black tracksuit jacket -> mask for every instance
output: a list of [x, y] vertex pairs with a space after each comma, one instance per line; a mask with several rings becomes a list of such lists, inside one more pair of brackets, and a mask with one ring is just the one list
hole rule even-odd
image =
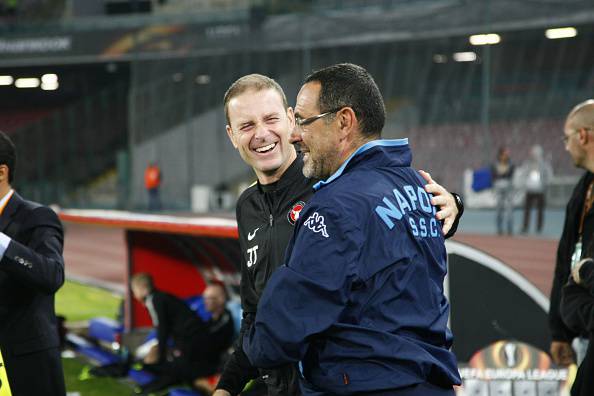
[[250, 327], [255, 318], [258, 302], [268, 280], [274, 271], [283, 264], [285, 251], [293, 232], [297, 214], [313, 193], [312, 187], [316, 180], [305, 178], [302, 173], [303, 161], [299, 155], [277, 182], [269, 185], [254, 184], [244, 191], [238, 200], [236, 213], [238, 225], [240, 249], [242, 253], [240, 290], [243, 313], [240, 335], [235, 346], [235, 352], [227, 362], [225, 369], [217, 387], [228, 391], [233, 395], [238, 394], [249, 380], [263, 374], [267, 377], [266, 381], [270, 395], [288, 396], [298, 394], [295, 368], [289, 367], [261, 372], [251, 366], [241, 347], [243, 335]]

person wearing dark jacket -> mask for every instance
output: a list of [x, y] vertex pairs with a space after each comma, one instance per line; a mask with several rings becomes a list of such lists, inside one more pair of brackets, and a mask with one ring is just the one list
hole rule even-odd
[[[549, 324], [552, 340], [550, 352], [555, 363], [561, 365], [570, 365], [574, 360], [574, 352], [571, 346], [572, 340], [581, 334], [570, 328], [563, 322], [560, 312], [562, 288], [568, 281], [572, 266], [584, 257], [592, 257], [594, 250], [594, 215], [591, 202], [594, 197], [594, 121], [594, 100], [588, 100], [574, 107], [568, 116], [565, 124], [563, 139], [567, 150], [576, 166], [587, 170], [576, 186], [567, 205], [563, 232], [559, 242], [549, 310]], [[578, 337], [578, 364], [585, 353], [585, 337]]]
[[[152, 277], [146, 273], [140, 273], [133, 276], [131, 280], [131, 286], [134, 297], [145, 305], [157, 330], [158, 349], [157, 361], [145, 364], [144, 368], [157, 374], [158, 378], [141, 388], [146, 393], [162, 389], [177, 382], [198, 383], [199, 379], [215, 374], [219, 368], [222, 354], [231, 346], [234, 332], [233, 322], [230, 312], [225, 309], [224, 300], [219, 296], [224, 292], [218, 284], [208, 286], [204, 292], [205, 306], [213, 317], [207, 322], [202, 321], [190, 308], [184, 301], [173, 295], [160, 291], [154, 287]], [[172, 340], [172, 353], [169, 355], [168, 339]]]
[[589, 336], [589, 344], [584, 358], [580, 365], [571, 390], [571, 396], [590, 396], [594, 394], [594, 361], [594, 262], [591, 258], [584, 258], [572, 269], [572, 274], [567, 285], [563, 288], [562, 295], [562, 300], [560, 312], [564, 321], [568, 327], [579, 333], [587, 332]]
[[63, 229], [56, 213], [49, 208], [21, 198], [11, 187], [16, 172], [16, 150], [8, 136], [0, 131], [0, 394], [62, 396], [66, 394], [59, 347], [60, 342], [54, 307], [54, 295], [64, 283]]
[[301, 213], [283, 265], [272, 275], [260, 299], [255, 321], [243, 340], [243, 348], [251, 363], [259, 367], [273, 367], [283, 364], [299, 362], [301, 370], [300, 383], [303, 395], [414, 395], [423, 396], [454, 395], [453, 386], [461, 383], [455, 357], [451, 351], [452, 335], [448, 328], [449, 305], [443, 291], [447, 257], [442, 231], [419, 173], [410, 167], [411, 155], [407, 140], [379, 140], [385, 119], [385, 110], [379, 89], [366, 69], [350, 64], [340, 64], [317, 71], [307, 78], [298, 95], [295, 110], [296, 127], [291, 136], [292, 142], [299, 143], [304, 154], [303, 172], [306, 177], [322, 180], [314, 185], [315, 193]]
[[[312, 186], [317, 181], [302, 175], [303, 159], [289, 142], [289, 135], [295, 124], [292, 108], [288, 106], [284, 91], [273, 79], [257, 74], [242, 77], [232, 84], [225, 96], [225, 109], [227, 120], [227, 132], [231, 141], [245, 162], [252, 167], [257, 177], [257, 182], [244, 191], [238, 200], [236, 209], [242, 255], [241, 268], [242, 278], [240, 290], [243, 312], [240, 336], [237, 340], [234, 353], [227, 363], [217, 386], [216, 396], [238, 395], [249, 380], [261, 376], [265, 379], [269, 395], [287, 396], [300, 394], [298, 382], [299, 374], [295, 364], [260, 370], [250, 364], [242, 349], [243, 335], [249, 330], [256, 314], [259, 299], [270, 277], [283, 262], [285, 251], [301, 212], [306, 206], [313, 192]], [[423, 175], [433, 183], [427, 185], [427, 191], [434, 195], [432, 203], [441, 207], [436, 216], [444, 222], [443, 229], [450, 236], [455, 232], [463, 207], [459, 197], [448, 193], [444, 188], [432, 181], [428, 174]]]

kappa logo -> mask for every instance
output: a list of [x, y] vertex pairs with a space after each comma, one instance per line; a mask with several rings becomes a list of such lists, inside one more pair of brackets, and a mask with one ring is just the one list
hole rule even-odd
[[314, 212], [303, 224], [316, 233], [321, 233], [325, 238], [329, 238], [324, 220], [324, 217], [316, 212]]
[[295, 225], [295, 224], [299, 218], [300, 213], [304, 207], [306, 202], [300, 201], [296, 203], [295, 203], [289, 211], [287, 215], [288, 220], [291, 225]]

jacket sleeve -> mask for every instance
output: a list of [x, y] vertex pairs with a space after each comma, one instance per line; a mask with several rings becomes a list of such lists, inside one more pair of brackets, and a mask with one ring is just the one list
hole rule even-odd
[[571, 329], [578, 333], [589, 332], [594, 332], [594, 262], [588, 262], [579, 270], [582, 277], [582, 284], [578, 285], [571, 279], [563, 289], [562, 294], [562, 299], [560, 307], [560, 313], [565, 324]]
[[567, 249], [573, 249], [569, 245], [568, 241], [571, 231], [567, 223], [567, 218], [569, 211], [566, 214], [566, 222], [563, 233], [560, 240], [557, 253], [555, 269], [550, 299], [549, 318], [549, 325], [553, 341], [562, 341], [569, 342], [578, 335], [577, 333], [566, 325], [562, 319], [560, 310], [562, 295], [562, 290], [569, 277], [570, 263], [566, 262], [566, 258], [570, 256]]
[[322, 332], [338, 321], [347, 303], [354, 257], [357, 250], [348, 233], [329, 210], [320, 209], [310, 206], [302, 218], [307, 219], [300, 224], [289, 246], [287, 264], [281, 267], [273, 274], [264, 291], [259, 303], [254, 325], [244, 339], [244, 349], [251, 362], [258, 367], [268, 368], [302, 360], [311, 337]]
[[56, 214], [49, 208], [41, 206], [32, 210], [27, 216], [20, 231], [19, 236], [24, 235], [25, 239], [17, 238], [28, 242], [20, 242], [15, 239], [11, 240], [0, 262], [0, 267], [13, 277], [21, 282], [47, 294], [54, 294], [64, 283], [63, 237], [62, 226]]
[[242, 344], [244, 334], [246, 334], [254, 320], [254, 314], [244, 312], [241, 323], [240, 333], [233, 346], [234, 351], [225, 364], [224, 368], [216, 388], [226, 390], [232, 395], [236, 395], [240, 393], [248, 382], [252, 379], [258, 377], [259, 373], [258, 369], [251, 364], [244, 352]]
[[232, 315], [227, 311], [224, 312], [218, 323], [214, 324], [210, 323], [208, 327], [208, 332], [205, 332], [205, 335], [203, 343], [206, 347], [206, 350], [211, 352], [215, 356], [219, 356], [230, 347], [233, 340], [233, 335], [234, 329]]
[[168, 342], [170, 334], [170, 324], [168, 320], [167, 313], [167, 302], [164, 295], [155, 292], [153, 299], [153, 305], [158, 319], [158, 323], [156, 327], [157, 332], [157, 336], [159, 356], [159, 362], [164, 362], [167, 356]]
[[450, 238], [450, 237], [454, 236], [457, 231], [458, 226], [461, 218], [464, 212], [464, 206], [463, 201], [460, 195], [455, 193], [451, 193], [454, 197], [458, 211], [458, 213], [450, 229], [446, 235], [444, 235], [445, 240]]
[[[233, 345], [234, 351], [225, 364], [224, 368], [216, 388], [225, 390], [234, 395], [239, 394], [251, 379], [258, 377], [259, 373], [258, 369], [251, 364], [244, 352], [242, 347], [243, 335], [247, 333], [254, 320], [257, 304], [251, 280], [245, 260], [245, 256], [242, 253], [240, 262], [241, 273], [240, 294], [243, 314], [239, 334]], [[240, 248], [243, 253], [244, 250], [242, 231], [240, 227], [239, 234]], [[241, 215], [239, 210], [240, 206], [238, 203], [236, 216], [240, 224]]]

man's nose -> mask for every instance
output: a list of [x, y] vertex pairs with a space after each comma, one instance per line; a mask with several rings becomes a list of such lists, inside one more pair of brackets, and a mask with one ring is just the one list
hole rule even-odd
[[263, 123], [257, 123], [255, 126], [255, 131], [254, 136], [257, 138], [264, 138], [268, 133], [268, 129], [267, 129], [265, 124]]
[[302, 141], [302, 136], [300, 128], [296, 125], [295, 126], [291, 132], [291, 133], [289, 137], [289, 142], [293, 144], [298, 143]]

